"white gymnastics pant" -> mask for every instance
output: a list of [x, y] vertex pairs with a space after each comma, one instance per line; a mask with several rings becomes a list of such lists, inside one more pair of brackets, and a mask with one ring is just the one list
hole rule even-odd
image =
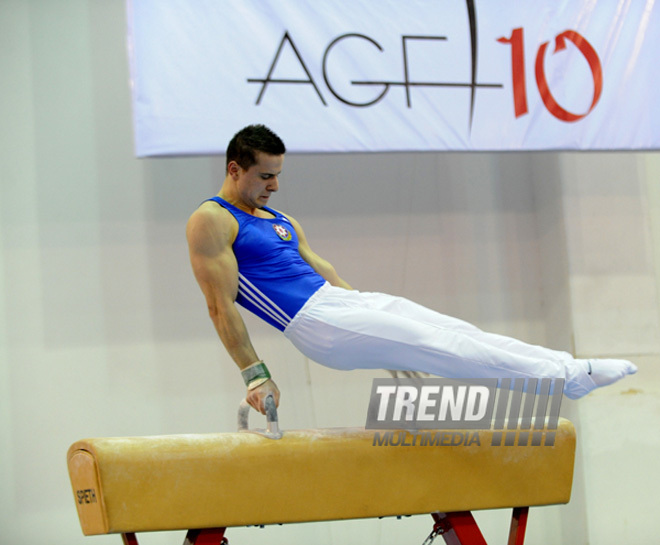
[[296, 315], [283, 333], [305, 355], [320, 364], [341, 370], [360, 369], [383, 369], [397, 371], [419, 371], [448, 378], [565, 378], [564, 394], [571, 398], [581, 397], [596, 387], [584, 366], [569, 353], [529, 344], [507, 337], [484, 332], [467, 322], [438, 313], [406, 299], [385, 294], [345, 290], [326, 284], [317, 291]]

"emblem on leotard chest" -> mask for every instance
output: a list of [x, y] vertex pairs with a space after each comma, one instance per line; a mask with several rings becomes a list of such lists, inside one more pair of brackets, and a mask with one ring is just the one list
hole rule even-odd
[[293, 238], [291, 234], [286, 228], [281, 225], [277, 224], [273, 224], [273, 228], [279, 237], [284, 241], [289, 241]]

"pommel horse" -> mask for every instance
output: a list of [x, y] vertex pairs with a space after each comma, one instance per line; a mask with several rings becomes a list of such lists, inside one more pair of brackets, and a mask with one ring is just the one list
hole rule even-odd
[[[68, 468], [83, 534], [88, 535], [121, 533], [125, 545], [137, 545], [136, 532], [188, 530], [184, 545], [217, 545], [229, 543], [224, 535], [227, 527], [431, 514], [435, 524], [424, 545], [441, 535], [448, 545], [487, 545], [470, 511], [488, 509], [513, 508], [508, 545], [523, 544], [529, 507], [568, 503], [571, 494], [575, 447], [575, 431], [571, 422], [560, 417], [552, 446], [491, 446], [493, 430], [480, 430], [480, 444], [453, 446], [377, 446], [373, 432], [360, 428], [344, 428], [280, 431], [273, 399], [267, 401], [268, 430], [247, 430], [248, 405], [243, 402], [239, 410], [239, 433], [85, 439], [72, 444], [68, 452]], [[260, 502], [258, 497], [275, 500]]]

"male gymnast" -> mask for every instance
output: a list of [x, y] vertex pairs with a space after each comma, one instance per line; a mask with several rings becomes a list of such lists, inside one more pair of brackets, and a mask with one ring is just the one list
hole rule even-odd
[[286, 149], [281, 139], [264, 125], [250, 125], [237, 133], [229, 143], [226, 156], [226, 176], [218, 195], [206, 201], [190, 216], [186, 231], [193, 271], [206, 299], [211, 319], [227, 351], [240, 369], [247, 388], [246, 399], [252, 407], [263, 413], [265, 397], [271, 393], [278, 405], [280, 393], [265, 364], [257, 355], [235, 303], [239, 304], [278, 329], [305, 355], [316, 362], [337, 369], [384, 369], [396, 371], [419, 371], [450, 378], [565, 378], [564, 394], [571, 399], [580, 398], [596, 388], [610, 384], [638, 370], [634, 364], [625, 360], [605, 359], [580, 360], [567, 353], [529, 344], [503, 336], [484, 332], [465, 322], [439, 313], [400, 297], [354, 290], [339, 275], [330, 263], [312, 251], [299, 223], [292, 217], [267, 206], [271, 194], [278, 190]]

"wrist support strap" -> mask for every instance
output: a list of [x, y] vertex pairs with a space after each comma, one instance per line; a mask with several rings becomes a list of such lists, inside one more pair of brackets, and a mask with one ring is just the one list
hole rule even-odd
[[251, 390], [270, 380], [271, 376], [264, 362], [260, 360], [240, 371], [248, 390]]

